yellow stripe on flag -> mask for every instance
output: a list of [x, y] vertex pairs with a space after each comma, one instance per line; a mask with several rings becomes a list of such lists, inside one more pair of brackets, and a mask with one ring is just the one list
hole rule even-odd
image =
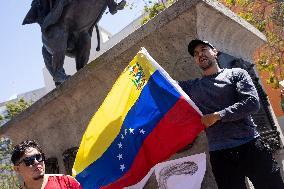
[[[91, 164], [101, 157], [103, 153], [107, 150], [120, 131], [124, 120], [128, 112], [135, 103], [139, 96], [143, 88], [148, 81], [150, 77], [156, 70], [145, 56], [141, 50], [134, 58], [123, 72], [115, 83], [111, 90], [99, 109], [92, 118], [83, 136], [75, 161], [72, 172], [74, 177], [81, 172]], [[143, 73], [143, 78], [142, 82], [135, 83], [135, 78], [136, 80], [135, 74], [141, 76], [141, 73]]]

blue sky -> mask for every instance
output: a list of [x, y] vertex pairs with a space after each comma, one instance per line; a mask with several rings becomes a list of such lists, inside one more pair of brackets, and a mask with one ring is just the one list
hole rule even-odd
[[[11, 96], [44, 87], [44, 83], [42, 69], [44, 66], [43, 59], [41, 53], [41, 35], [39, 26], [36, 24], [22, 26], [21, 24], [23, 19], [30, 8], [31, 0], [9, 0], [0, 2], [0, 26], [1, 24], [0, 34], [0, 102], [8, 100]], [[101, 26], [111, 33], [114, 34], [118, 32], [141, 14], [143, 9], [144, 3], [140, 0], [127, 1], [130, 2], [137, 1], [136, 5], [131, 10], [129, 7], [124, 10], [120, 11], [115, 15], [105, 14], [99, 24]]]

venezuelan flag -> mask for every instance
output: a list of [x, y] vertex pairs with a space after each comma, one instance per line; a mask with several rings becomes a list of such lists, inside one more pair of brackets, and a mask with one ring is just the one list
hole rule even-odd
[[92, 118], [83, 136], [75, 161], [73, 168], [73, 176], [80, 182], [84, 189], [95, 189], [99, 188], [108, 189], [120, 189], [134, 184], [140, 181], [154, 165], [169, 158], [173, 154], [186, 145], [192, 142], [195, 138], [204, 128], [200, 121], [200, 111], [178, 85], [147, 52], [143, 47], [141, 50], [130, 63], [120, 76], [99, 109]]

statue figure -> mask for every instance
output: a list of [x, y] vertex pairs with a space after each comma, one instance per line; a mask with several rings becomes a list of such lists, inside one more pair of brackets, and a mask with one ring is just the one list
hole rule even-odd
[[126, 0], [122, 0], [119, 4], [112, 0], [32, 0], [31, 8], [28, 12], [23, 22], [23, 25], [27, 24], [38, 23], [41, 27], [43, 47], [42, 48], [42, 52], [45, 64], [49, 72], [52, 76], [56, 86], [60, 85], [63, 82], [70, 76], [66, 75], [65, 71], [63, 67], [65, 55], [72, 57], [75, 57], [77, 71], [82, 68], [87, 64], [89, 57], [91, 45], [91, 38], [94, 26], [96, 28], [98, 44], [96, 50], [100, 51], [100, 37], [97, 24], [101, 18], [107, 7], [108, 7], [111, 14], [115, 14], [118, 10], [122, 10], [126, 4]]
[[[27, 24], [38, 23], [41, 25], [42, 24], [44, 19], [48, 14], [51, 10], [51, 9], [55, 7], [55, 3], [59, 3], [61, 1], [60, 0], [56, 2], [56, 0], [50, 0], [42, 1], [42, 2], [39, 0], [33, 0], [31, 6], [31, 8], [26, 17], [24, 20], [23, 25]], [[107, 5], [109, 9], [109, 12], [113, 15], [117, 13], [117, 10], [122, 10], [124, 7], [126, 3], [126, 1], [124, 0], [119, 3], [117, 3], [113, 0], [106, 0]], [[71, 0], [62, 0], [61, 4], [62, 2], [63, 7], [69, 2], [73, 1]]]

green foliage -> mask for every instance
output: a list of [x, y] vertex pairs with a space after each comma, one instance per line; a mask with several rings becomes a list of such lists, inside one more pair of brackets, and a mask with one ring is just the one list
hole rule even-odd
[[225, 3], [230, 6], [235, 5], [236, 1], [235, 3], [235, 0], [225, 0]]
[[236, 0], [237, 5], [242, 6], [247, 6], [254, 1], [250, 0]]
[[266, 27], [266, 20], [261, 19], [256, 17], [254, 13], [252, 12], [240, 12], [239, 15], [241, 17], [253, 25], [259, 30], [262, 32], [264, 32]]
[[0, 121], [4, 120], [4, 118], [1, 114], [0, 117]]
[[8, 116], [6, 118], [10, 119], [18, 114], [28, 108], [31, 104], [30, 102], [27, 102], [22, 98], [20, 99], [16, 102], [8, 102], [6, 105], [7, 110], [8, 112]]
[[144, 10], [144, 14], [145, 12], [147, 16], [144, 17], [141, 23], [142, 25], [146, 23], [157, 15], [169, 6], [173, 4], [176, 1], [174, 0], [169, 0], [165, 3], [164, 3], [161, 1], [154, 2], [150, 1], [147, 3], [145, 3]]
[[18, 189], [19, 187], [18, 180], [14, 172], [13, 173], [13, 169], [12, 165], [0, 165], [0, 170], [2, 170], [4, 171], [1, 171], [0, 180], [0, 188], [3, 189]]
[[275, 89], [279, 88], [279, 82], [278, 78], [274, 75], [272, 75], [274, 74], [270, 75], [266, 82], [271, 85], [271, 87]]
[[230, 6], [237, 6], [235, 5], [241, 6], [245, 6], [249, 5], [252, 1], [253, 0], [225, 0], [225, 3]]
[[266, 34], [267, 39], [270, 45], [273, 46], [277, 45], [281, 40], [276, 34], [270, 31], [267, 31]]
[[274, 8], [273, 6], [272, 16], [271, 14], [271, 19], [274, 20], [275, 24], [276, 24], [281, 27], [284, 27], [284, 2], [282, 2], [278, 3]]
[[256, 62], [258, 70], [267, 72], [269, 75], [267, 82], [273, 88], [279, 88], [279, 81], [283, 80], [284, 76], [283, 66], [284, 60], [283, 61], [284, 53], [284, 2], [277, 0], [218, 0], [228, 6], [232, 10], [237, 13], [241, 17], [253, 25], [267, 36], [268, 44], [262, 47], [262, 50], [259, 50]]
[[163, 4], [159, 3], [154, 3], [151, 7], [145, 6], [144, 8], [144, 12], [149, 14], [143, 18], [145, 19], [142, 20], [142, 24], [144, 24], [148, 22], [149, 20], [153, 18], [157, 15], [166, 8], [165, 7]]
[[13, 172], [13, 167], [11, 162], [10, 159], [12, 149], [12, 145], [10, 140], [9, 139], [1, 138], [0, 143], [0, 188], [3, 189], [18, 189], [19, 187], [18, 183], [19, 183], [14, 171]]

